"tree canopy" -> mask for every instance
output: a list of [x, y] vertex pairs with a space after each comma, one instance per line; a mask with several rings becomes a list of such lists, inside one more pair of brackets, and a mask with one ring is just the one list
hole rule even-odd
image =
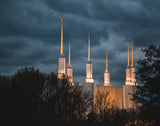
[[[147, 48], [142, 49], [142, 50], [145, 55], [145, 57], [139, 60], [138, 63], [138, 78], [140, 82], [140, 86], [138, 91], [136, 95], [135, 94], [135, 98], [141, 105], [141, 112], [143, 113], [143, 117], [148, 120], [154, 120], [156, 125], [160, 125], [160, 123], [158, 123], [160, 118], [160, 80], [160, 46], [158, 47], [152, 45]], [[157, 123], [159, 124], [156, 124]]]

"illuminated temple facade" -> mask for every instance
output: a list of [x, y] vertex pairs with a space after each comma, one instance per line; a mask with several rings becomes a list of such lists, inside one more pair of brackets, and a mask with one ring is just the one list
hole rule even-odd
[[[91, 98], [91, 102], [93, 106], [96, 104], [97, 100], [96, 100], [98, 96], [104, 93], [108, 93], [108, 96], [109, 98], [112, 102], [114, 107], [116, 107], [120, 109], [135, 109], [137, 108], [137, 104], [132, 100], [133, 98], [133, 94], [136, 92], [138, 84], [136, 81], [136, 75], [135, 71], [136, 71], [134, 64], [133, 49], [133, 40], [132, 43], [132, 61], [130, 66], [129, 48], [129, 44], [128, 47], [128, 64], [126, 68], [126, 80], [123, 86], [124, 87], [116, 86], [111, 86], [110, 79], [110, 75], [108, 67], [108, 60], [107, 51], [106, 54], [106, 68], [104, 71], [104, 84], [102, 85], [96, 85], [93, 78], [92, 73], [92, 65], [90, 53], [90, 35], [89, 33], [88, 40], [88, 60], [86, 64], [86, 76], [85, 81], [82, 86], [82, 93], [86, 92], [90, 94]], [[63, 19], [61, 16], [61, 50], [60, 55], [58, 59], [58, 72], [57, 77], [59, 80], [68, 78], [70, 84], [73, 85], [73, 70], [71, 64], [71, 58], [70, 45], [70, 41], [69, 44], [69, 59], [67, 69], [67, 73], [65, 72], [66, 64], [66, 60], [64, 56], [63, 49]]]

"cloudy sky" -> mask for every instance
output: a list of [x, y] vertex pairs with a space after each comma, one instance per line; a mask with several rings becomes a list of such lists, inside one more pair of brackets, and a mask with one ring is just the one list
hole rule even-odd
[[141, 53], [140, 49], [148, 46], [152, 44], [158, 45], [160, 41], [160, 0], [84, 0], [0, 0], [0, 74], [7, 75], [11, 75], [18, 69], [27, 66], [33, 66], [43, 72], [48, 73], [52, 72], [57, 73], [57, 65], [60, 52], [60, 21], [59, 16], [64, 17], [64, 56], [65, 54], [67, 65], [68, 63], [68, 47], [69, 39], [71, 42], [71, 62], [73, 69], [74, 81], [78, 81], [82, 84], [85, 78], [85, 66], [87, 62], [88, 33], [90, 32], [91, 36], [91, 59], [93, 66], [93, 76], [96, 84], [103, 84], [103, 79], [105, 68], [105, 58], [106, 50], [108, 51], [109, 65], [109, 69], [111, 76], [111, 84], [114, 86], [123, 86], [125, 79], [125, 69], [127, 65], [127, 50], [128, 42], [131, 46], [132, 39], [134, 42], [134, 53], [135, 65], [138, 58], [143, 58], [143, 54]]

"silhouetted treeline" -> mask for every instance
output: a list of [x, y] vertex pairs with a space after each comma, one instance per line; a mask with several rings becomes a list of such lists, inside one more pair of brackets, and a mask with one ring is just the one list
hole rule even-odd
[[13, 76], [9, 77], [5, 76], [0, 76], [0, 95], [1, 99], [0, 110], [1, 120], [6, 123], [10, 125], [16, 124], [17, 125], [57, 125], [64, 125], [78, 120], [82, 120], [83, 116], [82, 117], [83, 112], [87, 106], [85, 106], [82, 100], [81, 87], [77, 85], [78, 86], [70, 86], [67, 79], [62, 80], [58, 82], [56, 75], [53, 73], [49, 74], [45, 74], [36, 69], [32, 68], [22, 68], [16, 72]]
[[[125, 110], [119, 110], [118, 108], [110, 107], [106, 103], [104, 108], [98, 108], [97, 110], [102, 112], [98, 113], [94, 111], [88, 114], [85, 114], [89, 106], [88, 105], [89, 100], [84, 100], [81, 89], [82, 90], [81, 86], [77, 85], [73, 86], [70, 86], [67, 79], [62, 80], [58, 82], [56, 75], [53, 73], [47, 74], [43, 73], [36, 69], [32, 68], [22, 68], [16, 72], [13, 76], [0, 76], [0, 119], [0, 125], [4, 123], [7, 125], [13, 125], [30, 126], [34, 125], [45, 126], [57, 125], [61, 126], [65, 125], [74, 126], [97, 126], [101, 125], [114, 126], [122, 126], [143, 125], [148, 123], [147, 118], [142, 119], [138, 112]], [[100, 103], [96, 106], [101, 106], [102, 103], [96, 99]], [[107, 95], [105, 97], [107, 100]]]

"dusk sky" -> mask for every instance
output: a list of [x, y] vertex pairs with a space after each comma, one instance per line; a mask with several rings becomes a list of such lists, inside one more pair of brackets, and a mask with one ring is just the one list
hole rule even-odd
[[20, 68], [32, 66], [39, 69], [42, 72], [48, 73], [53, 72], [57, 75], [58, 67], [58, 58], [60, 54], [60, 25], [61, 27], [59, 16], [63, 16], [64, 38], [64, 55], [66, 59], [67, 66], [68, 64], [68, 45], [70, 39], [71, 45], [71, 62], [73, 70], [73, 80], [78, 81], [83, 84], [85, 77], [85, 69], [87, 61], [88, 35], [90, 31], [91, 41], [91, 61], [93, 65], [93, 77], [97, 85], [101, 85], [104, 83], [105, 61], [106, 49], [108, 52], [108, 58], [109, 70], [111, 78], [111, 86], [122, 86], [125, 82], [125, 71], [127, 64], [127, 52], [128, 44], [130, 44], [130, 51], [132, 41], [133, 39], [135, 66], [137, 60], [144, 57], [140, 49], [148, 46], [152, 44], [155, 45], [159, 45], [160, 41], [160, 0], [0, 0], [0, 75], [12, 75]]

